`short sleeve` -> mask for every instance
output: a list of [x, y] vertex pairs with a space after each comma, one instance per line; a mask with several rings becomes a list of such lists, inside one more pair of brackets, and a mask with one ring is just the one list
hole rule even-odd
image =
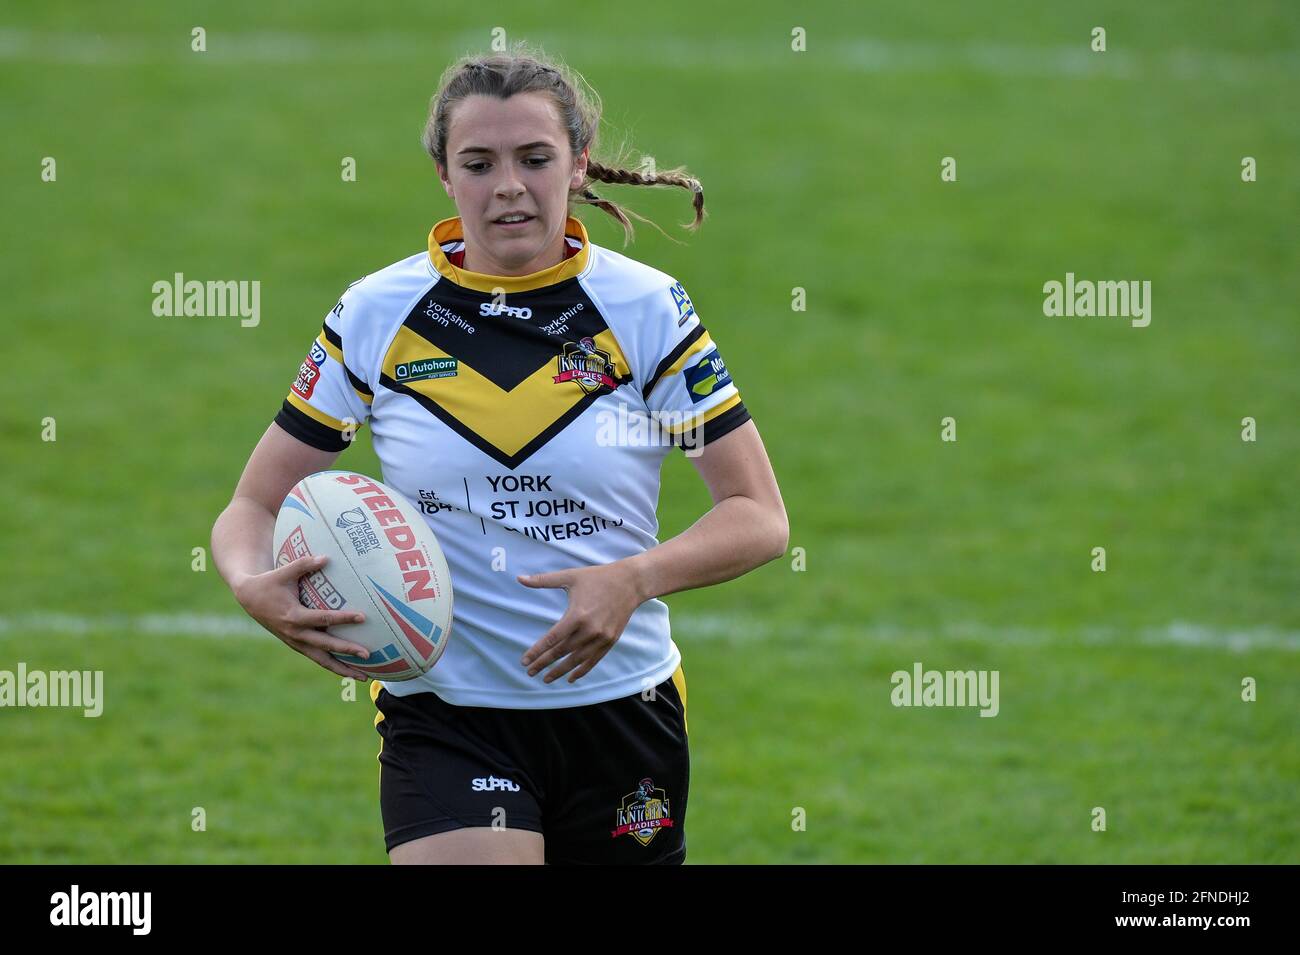
[[359, 348], [349, 346], [359, 333], [357, 309], [359, 304], [350, 294], [355, 282], [325, 318], [320, 333], [312, 343], [274, 421], [287, 432], [305, 443], [324, 451], [340, 451], [347, 448], [355, 431], [369, 419], [373, 390], [349, 360], [349, 356], [360, 352]]
[[701, 447], [744, 424], [750, 417], [716, 343], [706, 329], [681, 283], [676, 281], [661, 290], [659, 299], [648, 312], [651, 326], [647, 351], [650, 361], [642, 390], [648, 409], [676, 445], [690, 447]]

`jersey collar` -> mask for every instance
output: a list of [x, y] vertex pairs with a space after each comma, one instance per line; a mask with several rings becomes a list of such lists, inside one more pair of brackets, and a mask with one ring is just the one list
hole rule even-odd
[[444, 243], [463, 239], [463, 223], [459, 216], [438, 221], [429, 234], [429, 254], [432, 265], [439, 273], [457, 285], [479, 291], [491, 293], [499, 289], [508, 292], [526, 291], [551, 285], [582, 273], [587, 266], [590, 246], [587, 233], [581, 221], [573, 216], [567, 216], [565, 235], [580, 240], [583, 246], [577, 253], [552, 267], [523, 276], [500, 276], [470, 271], [457, 267], [450, 262], [440, 246]]

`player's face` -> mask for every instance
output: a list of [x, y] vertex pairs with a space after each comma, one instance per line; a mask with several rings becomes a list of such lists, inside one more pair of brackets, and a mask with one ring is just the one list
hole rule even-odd
[[[525, 275], [562, 262], [569, 191], [581, 187], [587, 164], [587, 149], [574, 162], [553, 101], [543, 93], [528, 92], [505, 99], [481, 95], [469, 96], [453, 107], [447, 142], [448, 169], [438, 169], [446, 191], [456, 204], [464, 228], [466, 247], [465, 268], [470, 271], [502, 275]], [[515, 209], [532, 217], [520, 224], [503, 224], [496, 220]]]

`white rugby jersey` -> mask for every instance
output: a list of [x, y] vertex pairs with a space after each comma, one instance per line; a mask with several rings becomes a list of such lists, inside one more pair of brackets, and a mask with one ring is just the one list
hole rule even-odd
[[681, 282], [660, 271], [591, 242], [581, 221], [568, 217], [565, 260], [552, 268], [516, 278], [464, 271], [462, 222], [457, 216], [434, 225], [428, 249], [355, 281], [328, 315], [275, 421], [296, 438], [324, 450], [343, 450], [357, 426], [369, 425], [385, 483], [418, 504], [445, 552], [452, 578], [454, 605], [450, 642], [438, 664], [420, 679], [382, 684], [394, 696], [431, 690], [454, 705], [524, 708], [568, 707], [625, 697], [674, 676], [681, 654], [671, 638], [667, 604], [654, 598], [637, 607], [619, 640], [589, 673], [574, 683], [528, 676], [519, 658], [565, 613], [569, 594], [562, 588], [529, 588], [515, 576], [613, 562], [656, 546], [661, 462], [673, 447], [698, 447], [745, 423], [750, 414]]

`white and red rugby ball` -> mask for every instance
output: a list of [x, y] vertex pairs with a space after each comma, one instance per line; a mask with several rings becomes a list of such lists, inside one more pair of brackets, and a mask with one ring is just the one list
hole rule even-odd
[[435, 535], [414, 505], [394, 490], [362, 474], [345, 471], [321, 471], [308, 476], [292, 488], [278, 512], [273, 539], [277, 567], [306, 555], [328, 555], [326, 566], [298, 580], [301, 604], [314, 609], [363, 612], [365, 623], [344, 625], [327, 632], [366, 647], [371, 653], [367, 659], [335, 652], [334, 657], [379, 680], [400, 681], [416, 678], [431, 669], [445, 650], [451, 629], [453, 596], [449, 568]]

